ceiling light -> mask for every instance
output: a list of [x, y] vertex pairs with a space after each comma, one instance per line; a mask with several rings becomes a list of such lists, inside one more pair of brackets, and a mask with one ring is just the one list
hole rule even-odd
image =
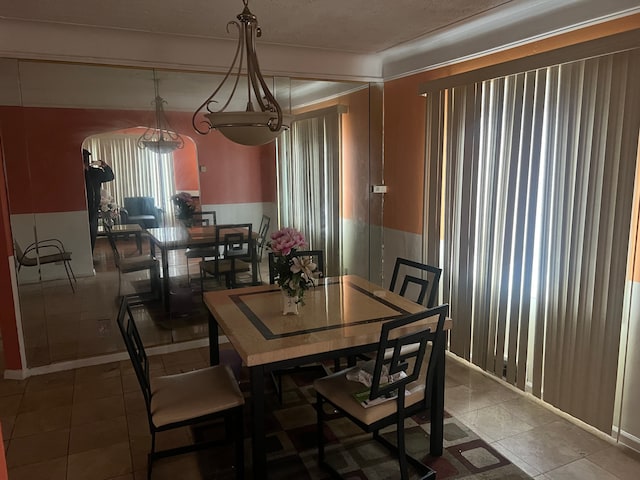
[[[207, 134], [211, 129], [216, 129], [233, 142], [245, 145], [261, 145], [273, 141], [283, 130], [288, 129], [292, 116], [284, 114], [261, 73], [255, 48], [255, 39], [262, 34], [256, 17], [248, 10], [248, 0], [243, 0], [245, 10], [237, 16], [238, 21], [230, 21], [227, 25], [227, 31], [232, 24], [238, 29], [238, 43], [232, 64], [220, 84], [195, 112], [192, 121], [195, 130], [201, 134]], [[247, 73], [247, 98], [245, 111], [225, 111], [237, 89], [242, 71]], [[215, 104], [221, 103], [214, 99], [229, 78], [233, 84], [229, 98], [217, 110]], [[201, 111], [205, 119], [196, 119]], [[242, 68], [246, 57], [246, 69]], [[255, 109], [254, 102], [259, 106], [259, 110]]]
[[154, 80], [155, 98], [153, 102], [155, 105], [155, 127], [148, 127], [138, 140], [137, 144], [140, 149], [147, 149], [158, 154], [165, 154], [170, 153], [177, 149], [182, 149], [184, 146], [184, 142], [180, 135], [172, 130], [166, 118], [163, 105], [167, 103], [159, 94], [158, 80], [154, 69], [153, 74]]

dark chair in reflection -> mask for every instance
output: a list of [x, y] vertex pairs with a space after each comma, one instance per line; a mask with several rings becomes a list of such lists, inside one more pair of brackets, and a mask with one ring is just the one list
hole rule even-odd
[[[330, 403], [332, 414], [336, 410], [367, 433], [373, 433], [373, 438], [398, 456], [400, 471], [399, 479], [409, 480], [408, 463], [412, 464], [420, 474], [420, 479], [436, 479], [435, 472], [419, 460], [407, 454], [405, 446], [405, 419], [430, 407], [433, 379], [437, 362], [435, 354], [441, 347], [435, 343], [444, 341], [443, 329], [449, 305], [443, 305], [429, 310], [387, 322], [382, 325], [379, 343], [369, 389], [360, 382], [350, 380], [346, 377], [360, 367], [354, 367], [314, 381], [316, 395], [318, 462], [334, 476], [340, 478], [335, 469], [325, 461], [325, 432], [324, 427], [325, 403]], [[395, 424], [396, 445], [380, 434], [380, 430]], [[419, 325], [422, 320], [434, 316], [438, 317], [435, 330]], [[427, 346], [431, 347], [429, 354]]]
[[[188, 372], [151, 378], [149, 372], [149, 362], [129, 305], [127, 299], [123, 297], [120, 307], [117, 322], [143, 394], [151, 437], [151, 450], [148, 455], [147, 478], [150, 479], [154, 459], [195, 451], [217, 445], [226, 445], [231, 439], [235, 444], [235, 467], [237, 479], [244, 479], [243, 405], [244, 397], [229, 366], [219, 365]], [[182, 427], [206, 423], [221, 417], [225, 420], [225, 438], [221, 440], [202, 442], [156, 451], [156, 433]]]
[[122, 209], [120, 214], [122, 223], [137, 223], [143, 228], [154, 228], [159, 227], [162, 223], [162, 210], [155, 205], [155, 199], [152, 197], [141, 196], [139, 197], [124, 197], [124, 209]]
[[[203, 247], [193, 246], [195, 247], [190, 246], [185, 250], [185, 254], [187, 266], [187, 281], [190, 282], [190, 278], [189, 259], [196, 258], [200, 258], [202, 262], [207, 258], [216, 258], [219, 254], [219, 250], [217, 246], [207, 246]], [[201, 211], [193, 214], [192, 221], [192, 226], [196, 227], [201, 226], [213, 226], [217, 225], [216, 211]]]
[[155, 299], [160, 298], [160, 265], [158, 260], [149, 254], [145, 255], [137, 255], [130, 257], [123, 257], [119, 252], [116, 243], [115, 236], [107, 226], [105, 230], [112, 250], [115, 264], [118, 271], [118, 298], [121, 294], [122, 284], [122, 274], [137, 272], [148, 270], [151, 289], [149, 293], [127, 295], [128, 298], [141, 301], [145, 300], [149, 297]]
[[[258, 232], [258, 236], [256, 242], [257, 261], [258, 265], [261, 265], [263, 257], [265, 247], [268, 240], [268, 234], [271, 220], [269, 216], [265, 215], [262, 215], [262, 220]], [[261, 282], [262, 282], [261, 270], [258, 268], [258, 275]]]
[[237, 278], [238, 273], [245, 273], [251, 271], [254, 252], [253, 244], [252, 223], [245, 223], [241, 224], [232, 224], [218, 225], [216, 232], [216, 240], [215, 244], [222, 247], [222, 255], [210, 260], [200, 261], [201, 291], [204, 292], [204, 280], [206, 274], [218, 279], [221, 275], [225, 277], [225, 283], [227, 288], [234, 288], [241, 285]]
[[39, 280], [42, 281], [40, 265], [56, 263], [63, 263], [68, 280], [73, 292], [75, 292], [74, 284], [76, 279], [71, 266], [71, 252], [66, 250], [63, 243], [57, 239], [47, 239], [30, 244], [23, 252], [18, 243], [14, 240], [15, 257], [18, 273], [22, 267], [39, 267]]

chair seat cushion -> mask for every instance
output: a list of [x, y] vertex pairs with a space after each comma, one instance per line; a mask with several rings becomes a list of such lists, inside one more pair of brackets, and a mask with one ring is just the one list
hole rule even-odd
[[[396, 410], [396, 399], [391, 400], [366, 408], [361, 403], [355, 399], [353, 395], [366, 389], [362, 383], [346, 379], [348, 373], [360, 367], [352, 367], [314, 381], [314, 387], [317, 392], [341, 409], [365, 424], [370, 425], [381, 419], [393, 414]], [[421, 376], [418, 380], [407, 385], [407, 389], [410, 393], [405, 396], [405, 407], [413, 405], [424, 399], [425, 391], [425, 376]]]
[[129, 221], [136, 222], [142, 220], [154, 220], [157, 218], [153, 215], [129, 215], [128, 217]]
[[158, 265], [158, 260], [150, 255], [140, 255], [135, 257], [121, 258], [119, 261], [119, 267], [121, 272], [124, 273], [133, 272], [153, 268]]
[[[204, 261], [200, 263], [203, 272], [207, 273], [211, 275], [215, 275], [216, 267], [216, 261], [218, 264], [218, 274], [223, 274], [232, 273], [232, 264], [231, 260], [225, 259], [220, 259], [218, 260]], [[235, 260], [235, 272], [237, 273], [249, 271], [251, 268], [251, 264], [247, 262], [240, 260]]]
[[223, 411], [244, 404], [244, 396], [240, 390], [231, 370], [228, 366], [219, 365], [190, 372], [153, 378], [151, 382], [151, 410], [152, 420], [155, 426], [159, 427]]

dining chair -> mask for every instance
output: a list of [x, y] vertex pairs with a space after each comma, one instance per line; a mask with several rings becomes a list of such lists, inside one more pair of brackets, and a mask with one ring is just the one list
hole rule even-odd
[[[106, 234], [113, 253], [114, 261], [118, 274], [118, 297], [121, 297], [122, 281], [122, 275], [130, 273], [148, 270], [151, 290], [150, 293], [153, 298], [158, 298], [160, 295], [160, 268], [159, 261], [153, 256], [149, 254], [129, 257], [123, 257], [118, 250], [114, 235], [109, 227], [105, 227]], [[138, 294], [127, 295], [132, 298], [144, 299], [144, 295]]]
[[[40, 265], [56, 263], [63, 263], [68, 280], [73, 292], [75, 293], [75, 289], [74, 285], [77, 281], [71, 266], [71, 252], [66, 250], [63, 243], [58, 239], [52, 238], [31, 243], [23, 252], [17, 241], [14, 240], [15, 258], [17, 265], [17, 273], [23, 267], [39, 267], [39, 280], [42, 281], [42, 277]], [[40, 251], [51, 252], [44, 255]], [[35, 257], [30, 255], [35, 253]]]
[[[400, 479], [409, 479], [408, 462], [418, 470], [422, 479], [435, 479], [435, 472], [419, 460], [407, 454], [404, 433], [405, 419], [429, 407], [435, 369], [437, 362], [436, 353], [442, 348], [444, 323], [449, 310], [448, 305], [442, 305], [431, 309], [394, 320], [390, 320], [382, 324], [377, 353], [369, 388], [360, 382], [349, 379], [359, 367], [353, 367], [316, 380], [313, 385], [316, 393], [318, 464], [340, 479], [339, 473], [325, 459], [325, 404], [330, 404], [332, 412], [337, 411], [367, 433], [372, 433], [374, 439], [397, 455], [400, 468]], [[379, 432], [382, 428], [395, 425], [395, 445]], [[438, 316], [436, 328], [421, 327], [422, 320]]]
[[[148, 456], [147, 479], [151, 478], [153, 463], [157, 459], [194, 451], [217, 445], [225, 445], [233, 438], [235, 445], [235, 467], [237, 479], [244, 479], [244, 465], [243, 416], [244, 397], [229, 366], [219, 365], [183, 373], [162, 376], [151, 378], [149, 372], [149, 362], [127, 298], [125, 296], [121, 301], [117, 322], [144, 398], [151, 438], [151, 448]], [[207, 441], [156, 451], [156, 433], [182, 427], [209, 422], [217, 418], [224, 418], [226, 433], [224, 440]]]
[[[191, 247], [193, 246], [188, 246], [185, 251], [186, 262], [187, 266], [187, 281], [190, 282], [190, 270], [189, 259], [194, 258], [200, 258], [202, 262], [207, 258], [213, 258], [219, 256], [219, 251], [217, 246]], [[216, 211], [201, 211], [193, 214], [194, 226], [213, 226], [217, 225]]]
[[389, 290], [413, 301], [429, 308], [434, 306], [437, 298], [439, 282], [442, 273], [442, 269], [403, 258], [397, 256], [389, 288]]
[[[271, 371], [271, 375], [280, 405], [283, 401], [282, 378], [285, 374], [302, 371], [320, 371], [324, 374], [328, 373], [327, 369], [323, 364], [317, 363], [293, 367], [286, 369], [279, 369]], [[316, 271], [320, 279], [324, 276], [324, 254], [323, 250], [299, 250], [294, 253], [294, 256], [301, 257], [311, 257], [316, 265]], [[273, 252], [269, 252], [268, 256], [269, 274], [269, 280], [270, 284], [275, 284], [277, 279], [277, 271], [275, 267], [275, 256]], [[336, 367], [339, 367], [339, 360], [336, 360]]]
[[204, 292], [204, 278], [207, 275], [217, 278], [224, 275], [227, 288], [235, 288], [241, 283], [237, 281], [237, 274], [251, 271], [253, 256], [255, 254], [252, 223], [240, 223], [238, 224], [220, 224], [216, 230], [215, 245], [222, 247], [222, 254], [211, 260], [204, 260], [200, 262], [200, 270], [201, 292]]
[[[401, 296], [430, 308], [434, 306], [437, 298], [439, 282], [442, 273], [442, 269], [397, 256], [389, 288], [389, 290]], [[360, 354], [357, 359], [366, 361], [370, 360], [372, 354]], [[351, 366], [355, 364], [354, 358], [349, 358], [346, 363]]]

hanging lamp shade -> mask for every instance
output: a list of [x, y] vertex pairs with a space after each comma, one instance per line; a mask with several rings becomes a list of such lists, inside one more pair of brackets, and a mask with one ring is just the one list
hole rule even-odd
[[[237, 17], [237, 21], [230, 21], [227, 25], [227, 30], [232, 26], [238, 29], [238, 43], [233, 61], [222, 81], [213, 92], [194, 113], [192, 123], [197, 132], [204, 135], [215, 129], [235, 143], [252, 146], [266, 144], [276, 139], [282, 131], [289, 128], [293, 116], [285, 114], [269, 88], [260, 70], [254, 40], [262, 35], [256, 16], [251, 13], [248, 7], [248, 0], [243, 0], [244, 10]], [[226, 111], [236, 91], [242, 70], [247, 76], [246, 111]], [[220, 102], [216, 97], [227, 81], [233, 82], [232, 92], [226, 101]], [[218, 109], [214, 108], [218, 105], [223, 105]]]
[[142, 149], [147, 149], [158, 154], [167, 154], [184, 147], [184, 142], [182, 138], [179, 134], [172, 130], [166, 118], [163, 105], [167, 103], [159, 94], [158, 80], [154, 71], [154, 81], [155, 97], [154, 101], [155, 109], [155, 126], [147, 128], [144, 133], [140, 136], [137, 142], [138, 147]]

